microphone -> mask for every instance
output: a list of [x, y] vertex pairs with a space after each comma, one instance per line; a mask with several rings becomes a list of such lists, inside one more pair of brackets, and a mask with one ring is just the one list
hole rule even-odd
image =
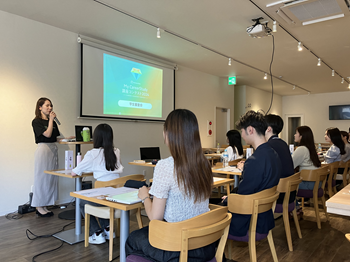
[[61, 125], [60, 121], [56, 118], [58, 117], [55, 117], [54, 119], [57, 124], [60, 125]]

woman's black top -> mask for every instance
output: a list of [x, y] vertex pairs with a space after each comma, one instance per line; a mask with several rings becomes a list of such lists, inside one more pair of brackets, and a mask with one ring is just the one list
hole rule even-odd
[[56, 123], [57, 122], [53, 122], [53, 129], [52, 134], [50, 138], [44, 136], [43, 133], [47, 130], [49, 122], [49, 120], [45, 120], [40, 118], [36, 118], [32, 121], [32, 125], [35, 137], [35, 143], [37, 144], [42, 142], [47, 143], [53, 143], [57, 141], [57, 138], [60, 134], [58, 127]]

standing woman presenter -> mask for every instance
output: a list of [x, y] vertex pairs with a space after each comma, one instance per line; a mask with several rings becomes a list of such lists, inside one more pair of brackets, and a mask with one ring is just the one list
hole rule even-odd
[[35, 142], [38, 146], [35, 152], [34, 177], [34, 187], [32, 203], [31, 205], [36, 208], [36, 214], [41, 217], [49, 217], [53, 215], [53, 213], [47, 209], [47, 206], [54, 205], [58, 195], [58, 177], [53, 175], [45, 174], [44, 170], [53, 170], [58, 168], [58, 150], [55, 142], [57, 142], [57, 138], [60, 134], [56, 122], [54, 122], [54, 118], [56, 117], [51, 100], [42, 96], [37, 102], [35, 112], [35, 117], [32, 123], [35, 138]]

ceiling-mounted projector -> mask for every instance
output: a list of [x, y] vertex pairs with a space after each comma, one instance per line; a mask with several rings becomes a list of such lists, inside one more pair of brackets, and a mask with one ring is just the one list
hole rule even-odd
[[267, 22], [263, 24], [259, 21], [264, 18], [260, 17], [259, 18], [253, 19], [251, 20], [256, 23], [255, 24], [247, 28], [246, 32], [247, 30], [248, 35], [254, 38], [261, 38], [266, 36], [270, 36], [272, 31], [268, 26], [267, 28]]

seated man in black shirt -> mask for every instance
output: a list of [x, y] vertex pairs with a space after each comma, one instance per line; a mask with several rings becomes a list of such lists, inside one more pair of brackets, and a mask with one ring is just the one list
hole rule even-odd
[[[294, 169], [293, 162], [289, 148], [285, 141], [284, 141], [278, 137], [279, 133], [282, 131], [284, 123], [281, 117], [273, 114], [265, 115], [265, 119], [267, 124], [267, 128], [265, 132], [265, 137], [268, 142], [267, 143], [275, 150], [278, 155], [281, 162], [282, 170], [281, 175], [280, 173], [280, 178], [288, 177], [294, 174]], [[290, 195], [289, 204], [295, 201], [296, 191], [292, 191]], [[277, 201], [278, 204], [283, 204], [284, 194], [285, 193], [281, 193]]]
[[[242, 178], [237, 191], [238, 194], [247, 195], [256, 193], [273, 187], [277, 185], [279, 181], [282, 167], [278, 155], [265, 140], [265, 133], [267, 126], [264, 116], [260, 113], [249, 111], [236, 123], [237, 128], [241, 129], [242, 137], [248, 145], [252, 145], [255, 151], [244, 163]], [[229, 233], [230, 235], [240, 237], [246, 236], [248, 232], [251, 216], [249, 215], [232, 214], [232, 218]], [[262, 234], [266, 234], [275, 226], [273, 214], [271, 210], [260, 214], [259, 213], [257, 224], [257, 233]]]

